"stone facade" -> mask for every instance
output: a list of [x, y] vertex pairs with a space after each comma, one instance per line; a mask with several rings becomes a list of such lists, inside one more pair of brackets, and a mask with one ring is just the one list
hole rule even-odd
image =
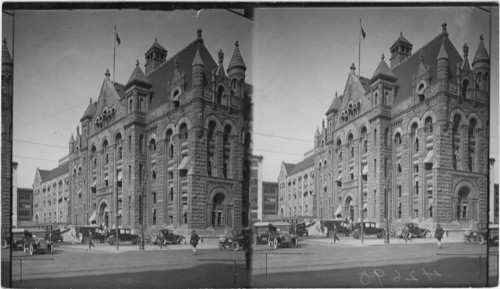
[[38, 168], [35, 174], [35, 178], [33, 184], [33, 215], [32, 220], [35, 224], [42, 223], [49, 223], [53, 224], [62, 223], [64, 224], [69, 223], [71, 217], [70, 212], [70, 205], [69, 166], [67, 156], [59, 161], [59, 165], [55, 168], [51, 170], [42, 170]]
[[357, 221], [362, 218], [368, 221], [383, 222], [387, 216], [396, 225], [408, 221], [417, 222], [432, 227], [438, 222], [447, 224], [448, 228], [473, 226], [478, 222], [487, 222], [489, 91], [489, 58], [484, 45], [482, 35], [472, 65], [468, 61], [468, 46], [464, 45], [462, 58], [448, 37], [445, 23], [442, 32], [412, 55], [412, 44], [401, 35], [391, 47], [391, 68], [386, 64], [383, 54], [379, 65], [370, 80], [356, 75], [353, 63], [343, 94], [335, 97], [326, 114], [327, 123], [315, 136], [314, 169], [317, 196], [318, 218], [342, 217]]
[[[2, 194], [1, 208], [2, 212], [2, 229], [1, 231], [2, 237], [9, 237], [10, 235], [12, 211], [11, 207], [12, 203], [12, 178], [13, 174], [12, 167], [12, 143], [13, 97], [13, 61], [8, 50], [5, 39], [4, 38], [2, 48], [2, 153], [2, 174], [1, 186]], [[10, 280], [4, 280], [8, 282], [4, 284], [2, 278], [2, 285], [6, 285], [10, 284]]]
[[271, 216], [276, 217], [278, 214], [278, 206], [279, 186], [277, 182], [262, 182], [262, 188], [263, 196], [262, 201], [263, 219], [267, 216]]
[[86, 224], [93, 223], [110, 227], [118, 226], [138, 230], [143, 225], [150, 232], [166, 227], [184, 231], [196, 229], [203, 233], [215, 233], [225, 229], [244, 225], [247, 221], [248, 203], [248, 190], [244, 190], [244, 170], [250, 145], [250, 116], [248, 112], [251, 101], [252, 87], [245, 83], [245, 66], [237, 42], [226, 73], [223, 65], [224, 53], [219, 51], [217, 64], [205, 47], [200, 28], [195, 40], [167, 61], [167, 50], [156, 41], [146, 53], [145, 74], [141, 69], [138, 62], [126, 84], [113, 83], [107, 71], [97, 102], [90, 102], [81, 120], [81, 130], [77, 127], [76, 137], [71, 136], [69, 147], [70, 216], [72, 224]]
[[263, 197], [262, 184], [262, 168], [263, 156], [251, 156], [251, 175], [249, 192], [250, 208], [250, 220], [263, 220], [263, 212], [262, 201]]

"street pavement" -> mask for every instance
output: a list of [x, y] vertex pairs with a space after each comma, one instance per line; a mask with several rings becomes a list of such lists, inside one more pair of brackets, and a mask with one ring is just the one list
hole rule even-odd
[[140, 250], [138, 245], [120, 244], [118, 252], [115, 245], [111, 246], [106, 243], [96, 243], [92, 250], [88, 250], [88, 244], [57, 243], [55, 254], [38, 254], [29, 257], [21, 251], [13, 252], [13, 288], [157, 288], [212, 287], [216, 288], [241, 287], [397, 287], [483, 286], [498, 284], [498, 247], [488, 247], [484, 245], [466, 244], [458, 238], [444, 238], [442, 249], [438, 249], [434, 239], [414, 239], [406, 244], [403, 240], [391, 239], [389, 244], [385, 244], [383, 239], [367, 238], [361, 246], [361, 240], [342, 236], [340, 243], [331, 243], [332, 238], [318, 237], [300, 237], [298, 247], [273, 249], [264, 244], [254, 246], [252, 257], [253, 263], [251, 271], [246, 269], [244, 252], [222, 251], [218, 250], [218, 239], [206, 239], [198, 247], [198, 255], [193, 255], [190, 244], [180, 245], [170, 245], [160, 250], [158, 246], [146, 245], [145, 250]]

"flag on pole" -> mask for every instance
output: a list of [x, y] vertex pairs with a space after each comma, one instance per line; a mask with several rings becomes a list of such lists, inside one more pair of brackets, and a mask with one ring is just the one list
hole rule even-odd
[[117, 44], [120, 45], [121, 41], [117, 33], [115, 32]]
[[361, 25], [361, 33], [364, 40], [366, 38], [366, 34]]

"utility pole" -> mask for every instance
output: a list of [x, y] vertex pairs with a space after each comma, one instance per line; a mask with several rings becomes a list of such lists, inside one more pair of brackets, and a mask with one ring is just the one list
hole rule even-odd
[[115, 190], [116, 194], [115, 211], [116, 236], [116, 246], [118, 252], [119, 250], [119, 235], [118, 218], [119, 218], [118, 211], [118, 182], [116, 178], [115, 180]]
[[146, 169], [145, 167], [142, 173], [142, 185], [141, 200], [140, 204], [141, 208], [141, 237], [140, 250], [144, 250], [145, 249], [144, 244], [144, 233], [145, 219], [144, 214], [145, 216], [145, 195], [146, 173]]

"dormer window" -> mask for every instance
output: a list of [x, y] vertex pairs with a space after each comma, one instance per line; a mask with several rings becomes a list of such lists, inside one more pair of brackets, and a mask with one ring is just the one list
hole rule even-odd
[[426, 86], [423, 82], [418, 85], [417, 94], [419, 98], [420, 102], [424, 101], [425, 97], [425, 90]]
[[180, 104], [179, 97], [180, 93], [180, 89], [176, 88], [172, 94], [172, 99], [174, 106], [174, 108], [178, 108]]

